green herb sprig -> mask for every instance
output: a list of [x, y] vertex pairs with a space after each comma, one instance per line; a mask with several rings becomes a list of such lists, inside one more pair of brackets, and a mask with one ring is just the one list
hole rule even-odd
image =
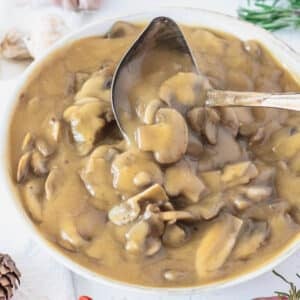
[[245, 20], [260, 26], [268, 30], [273, 31], [289, 27], [300, 28], [300, 0], [288, 0], [284, 1], [276, 0], [248, 0], [248, 6], [244, 7], [240, 7], [238, 10], [238, 14], [241, 19]]
[[[280, 278], [289, 285], [290, 288], [288, 293], [285, 292], [275, 291], [275, 294], [283, 299], [294, 300], [300, 300], [300, 290], [297, 289], [296, 285], [292, 282], [288, 281], [285, 277], [274, 270], [273, 269], [273, 273]], [[300, 274], [296, 274], [298, 278], [300, 278]]]

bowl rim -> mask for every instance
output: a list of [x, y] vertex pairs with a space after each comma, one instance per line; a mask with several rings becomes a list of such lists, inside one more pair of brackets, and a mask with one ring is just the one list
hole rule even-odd
[[[9, 130], [11, 122], [21, 91], [35, 72], [42, 65], [49, 55], [71, 42], [79, 39], [83, 37], [93, 36], [102, 34], [106, 31], [101, 27], [109, 27], [118, 20], [133, 21], [138, 18], [142, 18], [147, 22], [151, 15], [160, 15], [164, 14], [169, 15], [175, 12], [198, 14], [206, 14], [212, 17], [222, 18], [225, 20], [242, 24], [249, 31], [253, 30], [266, 37], [272, 44], [288, 53], [291, 59], [295, 61], [296, 65], [300, 67], [300, 56], [296, 51], [270, 33], [263, 29], [245, 21], [239, 20], [235, 17], [218, 12], [198, 8], [177, 6], [162, 6], [147, 11], [139, 10], [135, 10], [131, 13], [105, 18], [103, 20], [90, 23], [75, 31], [68, 34], [52, 46], [40, 57], [29, 66], [14, 84], [13, 92], [7, 98], [3, 106], [6, 116], [2, 122], [6, 122], [2, 129], [2, 135], [7, 143], [2, 143], [0, 150], [2, 154], [0, 175], [1, 181], [1, 189], [5, 195], [5, 199], [9, 200], [13, 205], [21, 221], [29, 232], [31, 237], [54, 258], [68, 269], [83, 277], [111, 287], [125, 289], [129, 291], [159, 294], [195, 294], [233, 286], [257, 277], [270, 270], [294, 253], [300, 248], [300, 240], [295, 239], [285, 248], [281, 252], [265, 263], [253, 270], [231, 278], [197, 286], [177, 287], [160, 287], [146, 286], [120, 281], [92, 271], [69, 258], [65, 254], [55, 247], [43, 236], [27, 214], [16, 192], [10, 171], [9, 159], [3, 159], [9, 157], [9, 141], [10, 135]], [[187, 23], [179, 21], [181, 23]]]

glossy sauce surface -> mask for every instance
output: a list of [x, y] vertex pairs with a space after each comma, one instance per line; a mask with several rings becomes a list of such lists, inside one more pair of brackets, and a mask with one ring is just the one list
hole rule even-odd
[[[106, 37], [92, 37], [76, 41], [52, 55], [29, 81], [20, 98], [11, 123], [10, 136], [10, 156], [12, 176], [24, 207], [43, 235], [73, 260], [94, 271], [117, 280], [148, 286], [189, 286], [227, 279], [257, 268], [279, 254], [293, 239], [298, 238], [300, 227], [300, 114], [272, 109], [223, 108], [219, 109], [206, 109], [199, 105], [203, 88], [275, 92], [300, 90], [299, 86], [289, 73], [281, 67], [261, 45], [254, 41], [243, 42], [229, 35], [200, 28], [183, 27], [205, 79], [186, 72], [179, 58], [171, 64], [170, 53], [162, 52], [154, 56], [151, 63], [143, 65], [140, 79], [130, 93], [132, 106], [127, 121], [136, 139], [136, 145], [127, 144], [123, 139], [113, 119], [110, 102], [110, 87], [112, 75], [120, 59], [143, 27], [120, 22], [113, 27]], [[131, 125], [133, 113], [139, 120], [138, 127]], [[169, 60], [169, 66], [161, 68], [162, 60]]]

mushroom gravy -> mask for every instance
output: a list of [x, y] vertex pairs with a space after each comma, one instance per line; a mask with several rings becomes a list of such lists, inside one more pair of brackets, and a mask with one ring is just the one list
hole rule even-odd
[[114, 120], [110, 102], [110, 88], [112, 76], [118, 62], [141, 30], [141, 26], [117, 22], [105, 37], [93, 37], [81, 39], [54, 53], [32, 77], [23, 91], [12, 119], [10, 131], [10, 149], [11, 175], [27, 213], [43, 235], [70, 258], [93, 271], [116, 280], [148, 286], [173, 287], [198, 285], [227, 279], [255, 269], [278, 255], [300, 232], [300, 114], [276, 109], [221, 108], [217, 109], [200, 107], [201, 86], [246, 91], [300, 91], [299, 86], [289, 73], [272, 58], [268, 51], [255, 41], [242, 42], [233, 36], [200, 28], [183, 27], [184, 32], [194, 52], [197, 61], [207, 79], [201, 79], [194, 74], [186, 73], [180, 62], [161, 69], [162, 60], [168, 61], [169, 53], [161, 53], [159, 60], [143, 67], [140, 81], [130, 95], [133, 105], [127, 119], [130, 126], [131, 113], [140, 121], [135, 133], [136, 145], [124, 142]]

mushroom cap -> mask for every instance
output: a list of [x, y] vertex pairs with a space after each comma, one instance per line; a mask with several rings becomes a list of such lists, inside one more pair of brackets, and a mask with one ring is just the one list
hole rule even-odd
[[43, 203], [42, 198], [44, 190], [43, 185], [43, 180], [39, 178], [35, 179], [33, 179], [29, 181], [25, 184], [24, 193], [24, 197], [26, 209], [28, 210], [32, 218], [37, 222], [41, 222], [43, 218]]
[[174, 109], [168, 108], [160, 108], [156, 114], [156, 124], [141, 126], [136, 130], [136, 138], [139, 149], [145, 151], [153, 151], [155, 159], [160, 163], [172, 163], [177, 161], [186, 153], [188, 142], [188, 127], [182, 115]]
[[257, 251], [262, 245], [269, 235], [270, 229], [267, 222], [253, 222], [249, 220], [244, 221], [240, 234], [231, 256], [234, 259], [245, 259]]
[[204, 99], [205, 92], [210, 86], [208, 80], [204, 77], [200, 75], [190, 72], [179, 72], [165, 81], [161, 85], [159, 92], [160, 99], [167, 103], [171, 107], [175, 108], [183, 112], [184, 112], [190, 107], [202, 104]]
[[242, 220], [236, 217], [229, 214], [223, 214], [213, 221], [204, 233], [199, 243], [196, 253], [196, 270], [199, 276], [204, 276], [208, 273], [216, 270], [220, 268], [225, 262], [229, 256], [236, 242], [239, 233], [242, 226], [243, 222]]
[[178, 247], [182, 245], [183, 245], [187, 238], [187, 234], [185, 230], [181, 227], [176, 224], [168, 224], [162, 237], [163, 244], [169, 247]]
[[152, 160], [150, 154], [144, 153], [131, 149], [116, 156], [112, 163], [113, 184], [114, 188], [120, 192], [127, 197], [134, 195], [140, 192], [144, 187], [136, 184], [136, 176], [142, 172], [146, 172], [150, 178], [150, 184], [156, 183], [161, 184], [163, 183], [163, 174], [159, 166]]
[[[86, 188], [93, 198], [93, 204], [99, 209], [106, 209], [119, 202], [119, 195], [118, 197], [117, 192], [113, 187], [112, 183], [111, 166], [111, 161], [118, 152], [113, 146], [103, 145], [96, 148], [91, 154], [84, 168], [80, 171], [80, 176]], [[107, 176], [103, 176], [104, 173]]]
[[136, 203], [130, 203], [126, 201], [118, 205], [114, 206], [109, 212], [108, 215], [109, 220], [114, 224], [119, 226], [127, 224], [135, 220], [138, 216], [141, 210], [138, 204]]
[[107, 86], [107, 81], [111, 79], [112, 74], [111, 74], [105, 70], [97, 72], [93, 75], [93, 76], [84, 82], [81, 88], [77, 94], [76, 93], [75, 100], [77, 101], [83, 98], [88, 97], [93, 97], [97, 98], [106, 102], [110, 102], [110, 90]]
[[100, 101], [90, 102], [80, 105], [74, 105], [67, 108], [64, 112], [64, 119], [71, 124], [70, 125], [73, 137], [76, 142], [79, 153], [83, 155], [87, 154], [93, 147], [96, 137], [97, 133], [104, 127], [106, 123], [102, 116], [110, 109], [107, 103]]
[[132, 197], [118, 205], [114, 206], [109, 212], [108, 216], [111, 222], [117, 225], [123, 225], [131, 222], [137, 219], [137, 218], [141, 212], [141, 203], [146, 201], [153, 202], [160, 205], [168, 201], [168, 197], [163, 188], [158, 184], [154, 184], [142, 192]]
[[86, 240], [80, 235], [77, 229], [76, 224], [74, 218], [70, 217], [64, 217], [59, 221], [60, 235], [58, 241], [61, 246], [71, 251], [75, 251], [77, 248], [82, 246], [86, 244]]
[[181, 194], [186, 197], [189, 201], [194, 203], [199, 201], [201, 195], [203, 195], [206, 191], [206, 187], [199, 177], [195, 175], [192, 169], [186, 161], [183, 160], [178, 163], [168, 168], [165, 173], [165, 178], [164, 185], [167, 192], [170, 196], [177, 196]]
[[226, 165], [221, 176], [221, 179], [222, 183], [228, 187], [230, 187], [241, 184], [248, 183], [250, 180], [258, 175], [258, 172], [256, 167], [255, 164], [250, 161], [246, 161], [237, 163], [233, 164], [230, 164]]

